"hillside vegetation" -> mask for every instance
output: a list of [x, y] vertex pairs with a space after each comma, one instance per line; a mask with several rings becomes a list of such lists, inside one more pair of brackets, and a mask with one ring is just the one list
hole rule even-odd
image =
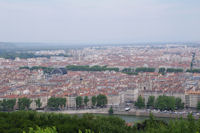
[[32, 111], [28, 112], [22, 111], [17, 112], [0, 112], [0, 132], [3, 133], [41, 133], [45, 132], [54, 133], [180, 133], [200, 133], [200, 120], [195, 120], [192, 115], [188, 115], [188, 119], [180, 119], [174, 120], [167, 122], [160, 120], [156, 120], [151, 114], [149, 119], [141, 123], [135, 123], [134, 126], [128, 126], [125, 121], [117, 117], [109, 116], [99, 116], [88, 114], [81, 116], [63, 114], [43, 113], [34, 112]]

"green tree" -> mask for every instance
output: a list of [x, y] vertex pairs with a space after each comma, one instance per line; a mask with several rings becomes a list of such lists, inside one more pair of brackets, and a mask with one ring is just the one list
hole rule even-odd
[[[89, 130], [91, 129], [87, 129], [86, 128], [85, 133], [94, 133], [94, 131]], [[83, 133], [79, 128], [79, 132], [77, 133]]]
[[57, 98], [59, 104], [59, 108], [64, 108], [66, 105], [66, 98]]
[[197, 106], [197, 110], [200, 110], [200, 101], [198, 101]]
[[109, 112], [109, 115], [112, 115], [114, 112], [112, 106], [109, 108], [108, 114]]
[[171, 96], [160, 96], [156, 99], [155, 106], [156, 108], [162, 110], [175, 110], [175, 97]]
[[175, 119], [168, 121], [155, 118], [151, 113], [149, 119], [147, 119], [142, 122], [135, 123], [134, 126], [127, 126], [127, 123], [123, 120], [117, 117], [112, 116], [106, 117], [108, 116], [98, 116], [90, 114], [85, 114], [80, 117], [72, 115], [64, 114], [45, 113], [41, 113], [33, 111], [18, 111], [14, 112], [9, 113], [5, 112], [0, 112], [0, 132], [3, 133], [57, 133], [55, 132], [64, 133], [79, 133], [77, 132], [84, 133], [199, 133], [200, 129], [200, 120], [195, 120], [191, 113], [189, 114], [187, 119]]
[[[35, 130], [32, 128], [29, 129], [29, 132], [27, 132], [28, 133], [57, 133], [56, 128], [54, 127], [52, 128], [48, 127], [44, 129], [42, 129], [39, 127], [38, 126], [36, 130]], [[25, 133], [27, 133], [25, 131], [22, 132]]]
[[97, 99], [96, 96], [92, 96], [92, 106], [96, 106]]
[[50, 109], [57, 110], [62, 108], [66, 106], [66, 98], [58, 98], [52, 97], [48, 99], [48, 101], [47, 105]]
[[143, 96], [140, 95], [135, 103], [135, 106], [139, 108], [140, 109], [144, 108], [145, 106], [145, 99], [141, 97]]
[[28, 110], [30, 106], [30, 105], [32, 102], [33, 101], [28, 98], [24, 97], [25, 98], [19, 98], [18, 100], [18, 104], [19, 110]]
[[167, 97], [166, 103], [167, 107], [167, 110], [173, 110], [171, 111], [175, 110], [175, 97], [171, 96]]
[[136, 68], [135, 72], [155, 72], [155, 68], [141, 67], [137, 68]]
[[52, 97], [48, 99], [47, 106], [52, 109], [57, 109], [55, 110], [59, 109], [59, 104], [57, 100], [57, 98], [53, 97]]
[[155, 98], [155, 96], [149, 96], [147, 104], [147, 108], [154, 108]]
[[176, 109], [183, 109], [184, 107], [184, 102], [183, 104], [181, 98], [176, 98], [175, 101], [175, 105]]
[[183, 69], [179, 68], [175, 69], [177, 68], [167, 68], [166, 72], [171, 73], [172, 72], [176, 73], [181, 72], [183, 72]]
[[13, 111], [14, 109], [14, 107], [16, 103], [16, 99], [3, 99], [3, 101], [1, 101], [1, 105], [0, 106], [1, 106], [1, 110], [6, 111]]
[[104, 107], [107, 103], [107, 97], [105, 95], [99, 94], [97, 97], [97, 106], [102, 107]]
[[2, 101], [0, 101], [0, 111], [4, 110], [3, 109], [2, 105]]
[[166, 69], [164, 68], [159, 68], [159, 73], [162, 73], [160, 74], [165, 75], [166, 71]]
[[187, 119], [189, 123], [188, 125], [189, 127], [189, 132], [191, 133], [195, 133], [197, 127], [195, 121], [194, 116], [193, 118], [192, 114], [188, 114]]
[[164, 68], [159, 68], [159, 73], [164, 73], [166, 69]]
[[89, 100], [88, 96], [85, 96], [84, 98], [84, 102], [85, 106], [87, 106], [89, 101]]
[[77, 96], [79, 97], [76, 97], [76, 107], [79, 108], [81, 107], [83, 102], [83, 98], [81, 96]]
[[127, 73], [132, 72], [132, 69], [130, 68], [124, 68], [122, 71], [122, 72]]
[[41, 100], [38, 98], [39, 99], [35, 100], [36, 105], [39, 109], [42, 105]]

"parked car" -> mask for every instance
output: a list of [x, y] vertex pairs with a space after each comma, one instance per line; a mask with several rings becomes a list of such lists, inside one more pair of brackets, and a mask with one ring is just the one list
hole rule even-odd
[[125, 111], [130, 111], [130, 107], [127, 107], [126, 106]]

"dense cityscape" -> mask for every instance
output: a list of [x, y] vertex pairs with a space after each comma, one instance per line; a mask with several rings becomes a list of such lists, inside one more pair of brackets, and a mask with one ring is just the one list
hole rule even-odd
[[[87, 108], [92, 108], [92, 96], [105, 95], [107, 98], [107, 107], [114, 107], [119, 111], [124, 111], [124, 108], [138, 108], [133, 106], [137, 101], [140, 95], [144, 100], [146, 105], [150, 96], [157, 98], [164, 95], [180, 98], [186, 109], [196, 109], [200, 100], [200, 54], [199, 47], [193, 46], [170, 44], [165, 45], [151, 46], [150, 45], [144, 46], [98, 46], [79, 48], [72, 48], [65, 50], [61, 49], [57, 50], [41, 50], [22, 52], [24, 56], [23, 58], [17, 57], [21, 54], [16, 55], [15, 59], [11, 59], [7, 56], [0, 59], [1, 70], [0, 93], [0, 99], [15, 99], [17, 100], [25, 97], [31, 99], [30, 109], [36, 110], [38, 107], [35, 101], [40, 99], [41, 103], [41, 107], [39, 108], [47, 109], [48, 99], [54, 97], [66, 99], [65, 107], [61, 109], [64, 110], [77, 109], [77, 97], [88, 98]], [[26, 57], [26, 54], [30, 55], [31, 54], [43, 57]], [[19, 109], [16, 103], [15, 109]], [[81, 105], [85, 105], [83, 101]]]

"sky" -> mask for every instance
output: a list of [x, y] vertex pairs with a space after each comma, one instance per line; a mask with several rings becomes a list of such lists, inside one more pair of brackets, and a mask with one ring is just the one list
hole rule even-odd
[[69, 43], [86, 43], [90, 44], [95, 43], [101, 44], [102, 43], [122, 43], [145, 42], [169, 42], [200, 41], [200, 0], [0, 0], [0, 42], [36, 42]]

